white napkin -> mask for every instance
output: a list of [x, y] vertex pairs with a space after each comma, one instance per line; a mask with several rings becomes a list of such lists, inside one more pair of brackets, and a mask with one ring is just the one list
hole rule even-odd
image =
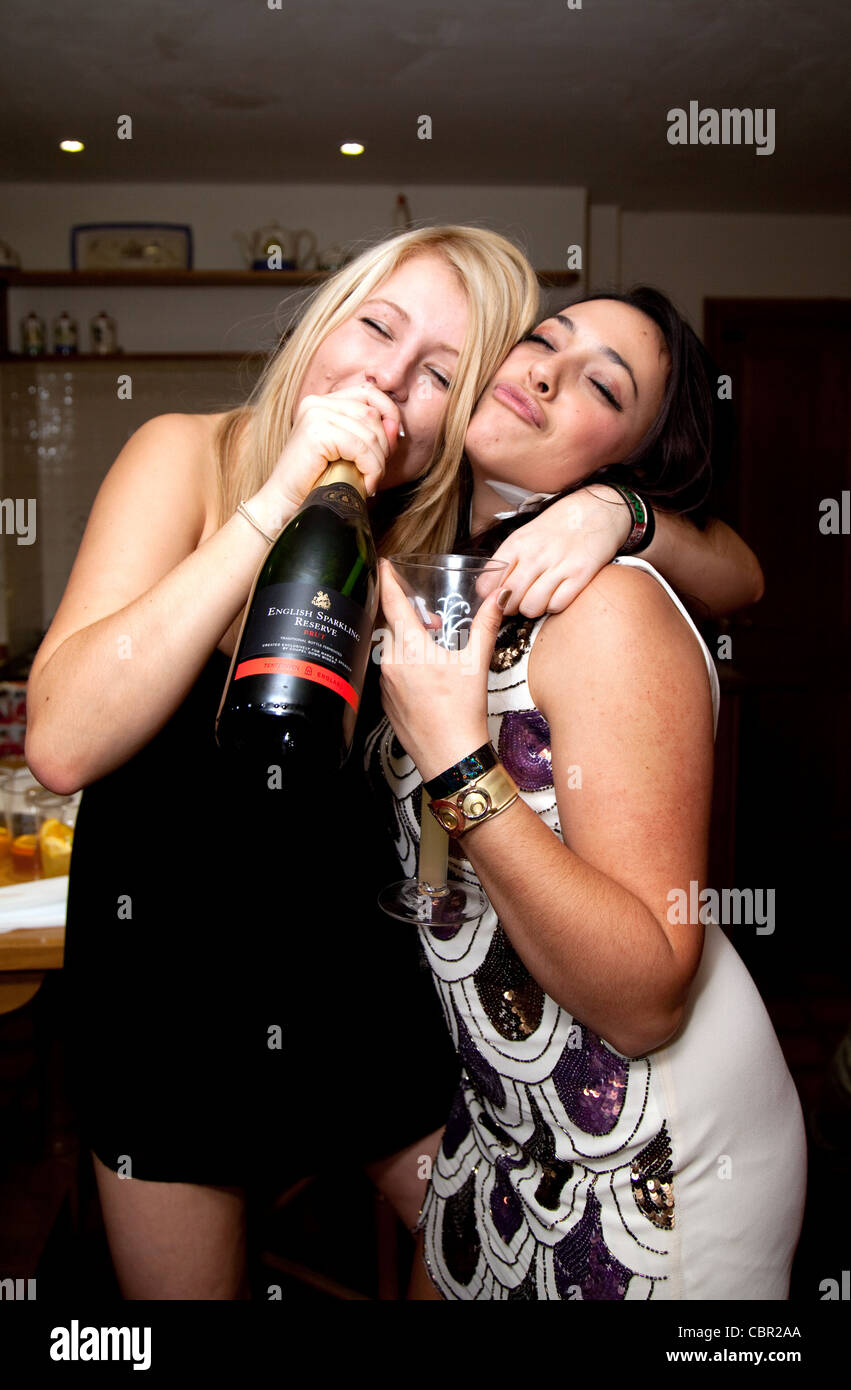
[[65, 925], [68, 887], [68, 874], [0, 888], [0, 933], [23, 928], [36, 928]]

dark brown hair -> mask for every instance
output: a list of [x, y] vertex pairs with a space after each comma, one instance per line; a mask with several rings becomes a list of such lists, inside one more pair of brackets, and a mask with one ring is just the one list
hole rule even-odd
[[[657, 418], [637, 447], [622, 461], [598, 469], [572, 483], [552, 499], [515, 517], [497, 522], [471, 541], [463, 523], [456, 538], [457, 545], [491, 553], [510, 533], [571, 492], [595, 482], [631, 486], [651, 503], [671, 512], [687, 513], [697, 526], [704, 527], [709, 516], [708, 503], [716, 457], [727, 449], [728, 424], [719, 406], [716, 389], [717, 374], [708, 352], [673, 304], [660, 290], [640, 285], [625, 293], [604, 292], [585, 295], [575, 303], [604, 299], [627, 304], [648, 316], [660, 329], [668, 351], [670, 363], [663, 399]], [[468, 517], [472, 485], [472, 473], [465, 458], [463, 517]]]

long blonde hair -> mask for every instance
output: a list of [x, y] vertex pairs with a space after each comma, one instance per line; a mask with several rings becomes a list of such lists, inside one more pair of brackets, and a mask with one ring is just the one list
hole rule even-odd
[[469, 311], [465, 338], [447, 396], [447, 406], [424, 479], [407, 509], [390, 528], [381, 547], [385, 553], [419, 551], [441, 552], [451, 549], [458, 522], [458, 475], [468, 423], [479, 395], [504, 356], [534, 321], [539, 301], [535, 274], [520, 251], [504, 237], [482, 228], [449, 225], [414, 229], [377, 244], [345, 267], [311, 297], [295, 330], [268, 361], [246, 404], [225, 414], [217, 433], [218, 521], [222, 526], [242, 499], [254, 495], [269, 478], [292, 429], [295, 409], [310, 360], [325, 338], [352, 315], [400, 265], [419, 254], [436, 253], [455, 269], [468, 297]]

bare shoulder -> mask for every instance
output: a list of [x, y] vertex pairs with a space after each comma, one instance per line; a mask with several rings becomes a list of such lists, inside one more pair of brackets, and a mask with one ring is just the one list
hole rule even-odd
[[549, 616], [541, 629], [533, 650], [540, 658], [560, 647], [584, 640], [593, 632], [597, 645], [629, 639], [632, 646], [642, 644], [648, 634], [636, 626], [643, 621], [653, 621], [675, 632], [683, 631], [694, 642], [693, 634], [661, 584], [645, 569], [612, 563], [602, 568], [583, 590], [563, 612]]
[[545, 620], [532, 650], [529, 671], [530, 689], [536, 704], [545, 713], [556, 697], [563, 698], [572, 689], [583, 689], [589, 699], [615, 681], [622, 690], [651, 692], [673, 685], [691, 685], [696, 696], [710, 697], [704, 655], [692, 629], [661, 584], [645, 570], [633, 566], [610, 564], [602, 569], [566, 610]]
[[153, 464], [160, 464], [182, 471], [200, 470], [214, 445], [217, 416], [170, 413], [153, 417], [137, 428], [117, 457], [113, 469], [127, 463], [131, 464], [143, 457]]
[[173, 503], [195, 533], [197, 543], [214, 529], [217, 493], [216, 438], [223, 414], [202, 415], [172, 413], [153, 417], [138, 428], [121, 451], [105, 481], [107, 491], [124, 490], [124, 484], [129, 484], [132, 496], [134, 479], [143, 475], [148, 482], [147, 497], [152, 501], [156, 495], [166, 504]]
[[166, 463], [180, 470], [205, 472], [214, 458], [216, 433], [222, 416], [171, 413], [153, 417], [138, 428], [130, 438], [118, 461], [124, 457], [129, 449], [135, 454], [143, 451], [151, 457], [158, 456]]
[[193, 455], [212, 444], [222, 415], [168, 413], [153, 417], [140, 426], [131, 437], [130, 443], [134, 441], [154, 447], [173, 445], [191, 451]]

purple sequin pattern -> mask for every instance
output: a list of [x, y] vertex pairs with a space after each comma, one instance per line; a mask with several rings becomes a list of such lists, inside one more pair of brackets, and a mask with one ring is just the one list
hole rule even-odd
[[498, 749], [500, 759], [520, 789], [526, 791], [539, 791], [553, 786], [552, 765], [550, 746], [551, 737], [548, 723], [537, 710], [523, 711], [509, 711], [503, 717], [500, 729]]
[[494, 1105], [503, 1108], [506, 1102], [505, 1092], [498, 1072], [489, 1064], [476, 1047], [465, 1022], [455, 1006], [455, 1011], [458, 1033], [458, 1050], [462, 1064], [477, 1091]]
[[560, 1099], [571, 1120], [588, 1134], [603, 1135], [610, 1133], [617, 1124], [625, 1097], [629, 1065], [627, 1061], [614, 1055], [590, 1029], [582, 1028], [583, 1039], [581, 1048], [566, 1046], [552, 1073], [553, 1082]]
[[452, 1158], [470, 1131], [471, 1123], [465, 1100], [463, 1089], [459, 1088], [454, 1097], [443, 1135], [442, 1148], [447, 1157]]
[[509, 1173], [519, 1165], [503, 1155], [495, 1160], [495, 1178], [490, 1200], [491, 1214], [496, 1228], [502, 1240], [508, 1245], [523, 1223], [522, 1205], [509, 1179]]
[[579, 1286], [583, 1299], [613, 1301], [622, 1300], [633, 1272], [619, 1262], [605, 1244], [600, 1217], [600, 1204], [592, 1188], [588, 1193], [585, 1210], [581, 1219], [566, 1237], [553, 1248], [556, 1287], [561, 1299], [570, 1297], [571, 1287]]

